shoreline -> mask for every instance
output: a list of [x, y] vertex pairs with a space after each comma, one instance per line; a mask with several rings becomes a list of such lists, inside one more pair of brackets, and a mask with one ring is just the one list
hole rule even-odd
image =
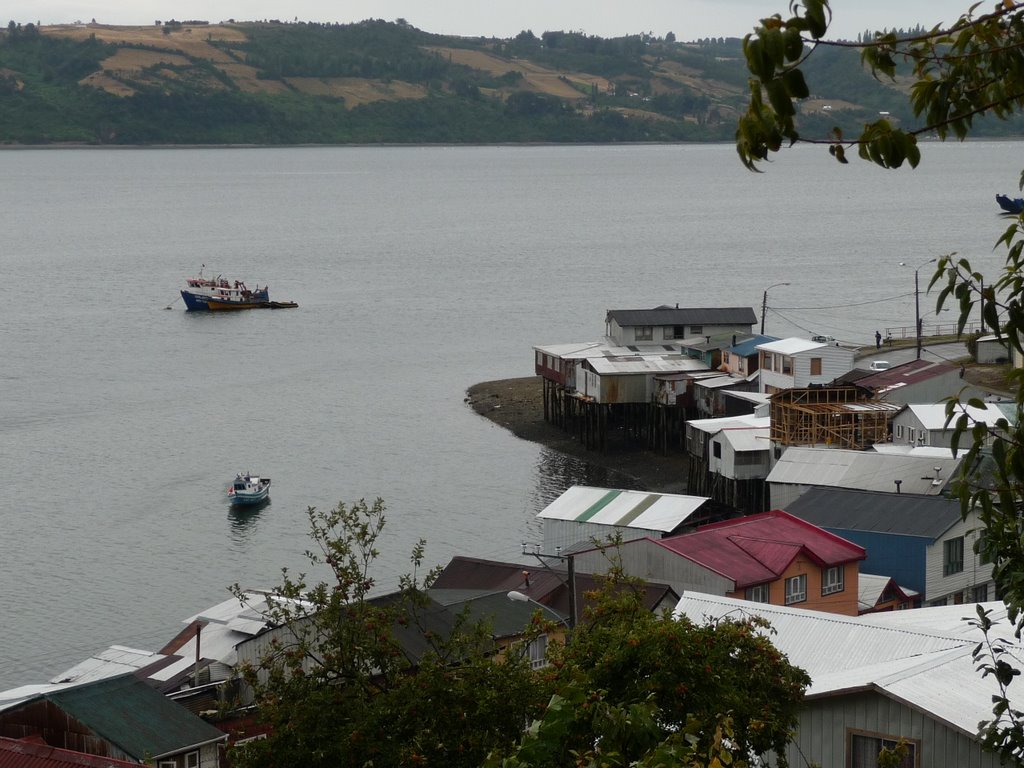
[[667, 455], [639, 448], [611, 448], [605, 453], [587, 449], [570, 434], [544, 420], [541, 376], [525, 377], [482, 382], [469, 387], [466, 392], [465, 402], [476, 413], [519, 438], [574, 457], [594, 465], [621, 473], [633, 479], [643, 490], [660, 493], [686, 493], [686, 466], [684, 457], [681, 453]]

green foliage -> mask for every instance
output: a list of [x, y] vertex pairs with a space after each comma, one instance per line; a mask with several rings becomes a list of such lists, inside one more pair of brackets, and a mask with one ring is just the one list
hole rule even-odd
[[[362, 501], [323, 513], [311, 508], [308, 513], [314, 549], [305, 554], [312, 567], [330, 572], [330, 582], [307, 583], [305, 576], [282, 572], [282, 584], [272, 592], [269, 623], [280, 628], [259, 665], [241, 672], [255, 692], [261, 718], [274, 728], [270, 737], [232, 752], [232, 764], [244, 768], [293, 766], [335, 768], [369, 766], [478, 766], [490, 750], [512, 744], [521, 732], [523, 722], [536, 713], [545, 693], [525, 659], [515, 655], [496, 662], [493, 641], [484, 625], [472, 625], [463, 617], [449, 634], [440, 632], [417, 573], [422, 569], [423, 542], [412, 553], [413, 574], [402, 579], [400, 592], [388, 599], [370, 599], [375, 585], [371, 569], [378, 555], [377, 544], [385, 525], [383, 502], [368, 505]], [[234, 593], [244, 601], [244, 592], [236, 584]], [[417, 658], [411, 657], [409, 647], [421, 649]], [[400, 642], [399, 634], [413, 641]]]
[[713, 765], [716, 755], [720, 763], [741, 765], [748, 756], [774, 750], [784, 766], [784, 748], [794, 727], [808, 677], [802, 670], [792, 667], [770, 642], [766, 625], [758, 620], [726, 621], [697, 625], [685, 619], [654, 615], [643, 605], [640, 588], [614, 568], [567, 645], [548, 654], [553, 663], [550, 678], [556, 690], [542, 719], [536, 721], [513, 755], [492, 755], [487, 766], [509, 768], [539, 768], [574, 765]]
[[[924, 133], [961, 139], [974, 129], [976, 119], [988, 115], [1004, 121], [1024, 106], [1024, 51], [1018, 43], [1024, 33], [1024, 10], [1016, 3], [997, 4], [993, 12], [975, 16], [976, 4], [949, 29], [937, 28], [907, 38], [894, 33], [874, 35], [857, 43], [824, 39], [832, 13], [827, 0], [797, 0], [791, 5], [793, 16], [785, 20], [778, 14], [764, 20], [744, 41], [744, 50], [751, 78], [751, 99], [736, 132], [737, 149], [744, 165], [752, 170], [785, 142], [829, 143], [832, 154], [845, 163], [846, 149], [857, 145], [860, 157], [886, 168], [898, 168], [907, 162], [912, 168], [920, 161], [916, 137]], [[889, 119], [869, 122], [853, 139], [843, 127], [835, 124], [827, 137], [800, 132], [795, 104], [809, 95], [803, 72], [813, 73], [810, 61], [835, 50], [860, 50], [862, 62], [877, 79], [892, 83], [899, 73], [913, 78], [908, 106], [919, 124], [913, 126], [904, 107], [893, 110], [885, 102], [857, 94], [863, 103], [891, 112], [908, 125], [895, 125]]]

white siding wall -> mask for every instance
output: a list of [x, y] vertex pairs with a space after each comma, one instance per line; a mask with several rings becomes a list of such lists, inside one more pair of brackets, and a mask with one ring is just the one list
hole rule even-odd
[[659, 540], [663, 535], [661, 531], [638, 528], [627, 528], [569, 520], [544, 519], [543, 523], [544, 529], [544, 553], [553, 554], [557, 552], [559, 547], [564, 551], [577, 545], [589, 545], [593, 539], [603, 542], [620, 532], [624, 541], [650, 536]]
[[847, 735], [850, 730], [920, 741], [917, 765], [924, 768], [996, 768], [1001, 764], [996, 756], [983, 751], [977, 740], [934, 719], [921, 712], [876, 693], [859, 693], [807, 701], [801, 714], [796, 736], [786, 750], [790, 766], [819, 765], [823, 768], [846, 768], [849, 764], [847, 756]]
[[581, 573], [605, 573], [610, 566], [609, 557], [620, 557], [623, 570], [629, 575], [651, 581], [667, 583], [678, 593], [688, 590], [723, 596], [734, 589], [732, 581], [650, 541], [637, 541], [608, 553], [593, 551], [580, 553], [575, 559], [575, 569]]
[[724, 477], [737, 480], [762, 479], [766, 478], [770, 470], [769, 448], [762, 451], [742, 452], [746, 456], [756, 455], [760, 460], [758, 464], [745, 464], [737, 467], [737, 458], [738, 454], [729, 442], [723, 442], [720, 474]]
[[811, 486], [785, 483], [769, 483], [770, 505], [770, 509], [780, 509], [785, 510], [787, 506], [804, 494]]
[[[854, 350], [833, 345], [827, 345], [823, 347], [799, 353], [793, 356], [795, 387], [805, 387], [811, 384], [822, 384], [827, 383], [848, 372], [854, 367]], [[811, 358], [821, 358], [822, 362], [821, 375], [811, 375]]]
[[[926, 589], [925, 599], [928, 603], [945, 598], [950, 603], [954, 603], [953, 595], [958, 593], [963, 595], [966, 590], [985, 584], [989, 584], [988, 600], [995, 600], [994, 589], [991, 584], [992, 578], [992, 564], [982, 564], [979, 557], [974, 551], [974, 544], [980, 533], [980, 526], [976, 514], [972, 513], [966, 521], [959, 521], [955, 524], [926, 550]], [[947, 576], [943, 576], [945, 541], [964, 536], [963, 561], [963, 571]], [[970, 602], [970, 594], [964, 596], [964, 602]]]
[[[920, 446], [933, 446], [950, 447], [952, 431], [946, 432], [940, 430], [932, 431], [925, 430], [921, 422], [910, 409], [904, 409], [893, 418], [892, 427], [893, 443]], [[921, 437], [922, 434], [926, 435], [922, 441]]]

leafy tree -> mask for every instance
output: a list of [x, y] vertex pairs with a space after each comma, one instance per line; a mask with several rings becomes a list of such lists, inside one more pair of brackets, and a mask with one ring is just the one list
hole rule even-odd
[[[735, 132], [740, 161], [752, 170], [785, 142], [825, 143], [840, 162], [847, 162], [845, 150], [856, 147], [860, 157], [887, 169], [919, 164], [918, 136], [927, 133], [962, 139], [974, 132], [983, 116], [1009, 120], [1024, 109], [1024, 4], [1008, 1], [996, 3], [988, 13], [979, 13], [982, 4], [975, 4], [948, 29], [917, 30], [907, 36], [895, 32], [862, 35], [858, 44], [825, 40], [831, 13], [827, 0], [798, 0], [791, 5], [793, 16], [784, 20], [779, 14], [765, 19], [744, 41], [744, 52], [752, 77], [750, 103]], [[994, 679], [998, 691], [993, 697], [992, 719], [979, 724], [983, 745], [1017, 766], [1024, 763], [1024, 711], [1012, 705], [1011, 685], [1020, 674], [1020, 644], [1024, 622], [1024, 369], [1010, 373], [1016, 405], [1014, 422], [1002, 418], [991, 428], [971, 422], [955, 398], [947, 404], [947, 423], [953, 430], [953, 448], [967, 447], [957, 488], [964, 515], [976, 512], [984, 529], [979, 549], [993, 564], [993, 577], [1015, 633], [1015, 643], [995, 634], [992, 617], [981, 607], [972, 623], [985, 634], [974, 653], [979, 672]], [[825, 137], [805, 136], [800, 128], [796, 103], [813, 91], [804, 76], [805, 65], [821, 48], [838, 47], [858, 49], [863, 63], [877, 76], [893, 78], [900, 66], [911, 76], [909, 105], [920, 124], [902, 128], [886, 118], [867, 123], [858, 136], [849, 139], [837, 126]], [[995, 283], [986, 283], [965, 258], [942, 257], [929, 287], [938, 287], [938, 309], [948, 302], [957, 304], [961, 332], [979, 301], [985, 326], [1008, 342], [1019, 355], [1024, 353], [1024, 218], [1018, 218], [996, 243], [1008, 249], [1004, 267]]]
[[[256, 667], [245, 668], [242, 675], [255, 691], [260, 717], [274, 728], [270, 737], [233, 751], [231, 764], [245, 768], [294, 766], [331, 768], [383, 766], [478, 766], [490, 750], [513, 743], [545, 694], [523, 654], [512, 654], [498, 662], [488, 630], [461, 617], [449, 633], [437, 619], [438, 607], [428, 600], [415, 573], [422, 566], [423, 542], [412, 552], [414, 575], [402, 578], [400, 593], [382, 601], [368, 597], [375, 584], [371, 571], [385, 519], [382, 501], [370, 505], [362, 501], [323, 513], [311, 508], [308, 513], [315, 550], [305, 553], [311, 565], [330, 569], [331, 583], [307, 584], [305, 577], [282, 572], [282, 584], [272, 591], [268, 618], [278, 629], [267, 654]], [[420, 658], [411, 658], [408, 647], [422, 647]], [[234, 593], [244, 601], [244, 592], [235, 584]], [[414, 637], [403, 646], [398, 636]]]
[[534, 724], [513, 755], [491, 755], [487, 768], [540, 768], [576, 765], [630, 766], [681, 765], [744, 765], [746, 760], [773, 750], [784, 767], [784, 748], [795, 725], [809, 676], [791, 665], [771, 643], [765, 623], [759, 620], [728, 620], [700, 625], [668, 615], [655, 615], [643, 605], [639, 585], [614, 567], [567, 646], [553, 650], [551, 679], [556, 690], [542, 719]]

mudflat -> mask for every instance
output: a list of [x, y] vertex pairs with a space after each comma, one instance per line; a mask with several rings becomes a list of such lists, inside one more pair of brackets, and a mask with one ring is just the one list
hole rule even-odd
[[629, 447], [612, 447], [606, 452], [589, 450], [572, 435], [544, 420], [542, 386], [539, 376], [483, 382], [472, 386], [467, 390], [466, 403], [477, 413], [522, 439], [543, 445], [550, 449], [574, 456], [596, 465], [620, 472], [634, 479], [646, 491], [666, 493], [685, 493], [686, 481], [685, 458], [678, 452], [665, 455], [659, 452]]

